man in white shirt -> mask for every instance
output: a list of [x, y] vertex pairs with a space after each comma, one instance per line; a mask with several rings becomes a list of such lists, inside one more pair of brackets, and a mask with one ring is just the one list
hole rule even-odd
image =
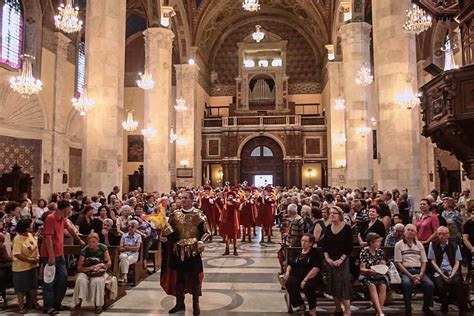
[[387, 205], [388, 205], [392, 216], [396, 214], [399, 214], [398, 206], [396, 202], [392, 199], [392, 193], [388, 191], [384, 193], [384, 200]]

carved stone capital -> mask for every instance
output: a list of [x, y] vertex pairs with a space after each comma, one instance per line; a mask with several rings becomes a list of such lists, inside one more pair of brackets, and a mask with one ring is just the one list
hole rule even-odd
[[196, 81], [198, 80], [199, 70], [200, 70], [197, 64], [177, 64], [176, 66], [175, 64], [176, 74], [176, 79], [179, 80], [192, 80]]
[[153, 27], [145, 30], [143, 33], [145, 37], [145, 46], [150, 49], [159, 48], [172, 50], [172, 43], [175, 36], [173, 31], [165, 28], [157, 27]]
[[341, 43], [342, 47], [352, 44], [361, 43], [369, 43], [370, 39], [370, 34], [372, 26], [365, 22], [354, 22], [345, 24], [340, 27], [339, 33], [341, 37]]

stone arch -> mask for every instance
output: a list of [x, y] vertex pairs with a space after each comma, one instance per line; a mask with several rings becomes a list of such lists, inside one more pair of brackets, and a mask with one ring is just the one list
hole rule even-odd
[[28, 98], [24, 98], [14, 91], [11, 88], [6, 82], [0, 83], [0, 121], [12, 128], [22, 128], [48, 130], [48, 125], [47, 112], [40, 98], [36, 95], [31, 96]]
[[183, 5], [183, 1], [171, 0], [170, 3], [173, 7], [177, 15], [173, 17], [173, 21], [172, 23], [175, 27], [175, 33], [177, 41], [177, 45], [179, 52], [179, 56], [182, 63], [186, 60], [192, 57], [191, 52], [192, 41], [191, 28], [188, 21], [187, 12]]
[[70, 113], [69, 111], [66, 127], [66, 135], [68, 136], [69, 140], [78, 143], [82, 143], [83, 137], [83, 121], [77, 110], [73, 109], [71, 109]]
[[[452, 36], [452, 31], [450, 28], [450, 23], [448, 22], [438, 21], [433, 28], [431, 36], [430, 51], [430, 55], [432, 62], [442, 69], [444, 69], [445, 55], [441, 48], [444, 47], [445, 39], [448, 33]], [[451, 38], [452, 42], [454, 40]]]
[[249, 183], [255, 183], [256, 177], [259, 175], [268, 175], [273, 177], [273, 185], [283, 185], [283, 154], [282, 147], [272, 138], [259, 135], [249, 140], [243, 145], [240, 156], [241, 173], [241, 177], [240, 181], [246, 181]]
[[265, 137], [270, 138], [276, 142], [280, 147], [283, 154], [283, 158], [286, 158], [287, 156], [285, 144], [282, 141], [282, 140], [275, 135], [268, 133], [258, 133], [260, 134], [255, 134], [249, 135], [243, 139], [241, 141], [238, 148], [237, 153], [237, 157], [241, 157], [243, 147], [244, 147], [246, 143], [247, 143], [254, 138], [259, 137]]

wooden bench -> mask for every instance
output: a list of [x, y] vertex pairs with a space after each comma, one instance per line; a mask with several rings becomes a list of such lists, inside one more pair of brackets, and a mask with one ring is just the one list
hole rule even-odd
[[[301, 251], [301, 247], [288, 247], [285, 249], [286, 257], [286, 266], [288, 266], [290, 262], [292, 262], [294, 257], [298, 255]], [[350, 256], [350, 260], [355, 260], [355, 266], [359, 272], [359, 259], [361, 250], [365, 247], [358, 246], [354, 246]], [[394, 247], [382, 247], [386, 258], [393, 258], [394, 254]], [[353, 291], [354, 293], [363, 291], [362, 284], [357, 280], [353, 280], [352, 285]], [[288, 312], [292, 313], [292, 308], [289, 301], [289, 297], [288, 293], [285, 293], [285, 300], [288, 308]], [[395, 284], [391, 284], [391, 291], [397, 290], [401, 288], [401, 285]], [[317, 251], [323, 256], [322, 248], [317, 247]], [[284, 281], [281, 277], [280, 283], [284, 288]], [[357, 298], [354, 295], [353, 300]], [[323, 294], [322, 292], [318, 294]], [[324, 271], [319, 272], [323, 273]]]
[[[111, 268], [112, 274], [117, 277], [119, 274], [119, 252], [117, 246], [109, 246], [108, 249], [111, 259], [112, 263]], [[115, 300], [110, 299], [108, 290], [106, 288], [106, 294], [104, 308], [108, 308], [110, 306], [116, 301], [125, 296], [126, 294], [125, 286], [118, 284], [118, 291], [117, 296]], [[64, 245], [64, 256], [72, 255], [78, 258], [83, 247], [79, 245]], [[68, 287], [74, 287], [75, 285], [76, 275], [68, 277]]]

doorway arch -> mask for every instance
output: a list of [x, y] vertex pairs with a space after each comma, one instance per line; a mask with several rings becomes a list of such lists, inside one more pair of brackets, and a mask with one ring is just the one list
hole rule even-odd
[[274, 140], [268, 137], [262, 136], [261, 136], [250, 139], [243, 147], [241, 153], [241, 182], [246, 181], [250, 184], [255, 184], [255, 177], [270, 176], [272, 177], [273, 186], [279, 186], [283, 185], [283, 151], [279, 144]]

